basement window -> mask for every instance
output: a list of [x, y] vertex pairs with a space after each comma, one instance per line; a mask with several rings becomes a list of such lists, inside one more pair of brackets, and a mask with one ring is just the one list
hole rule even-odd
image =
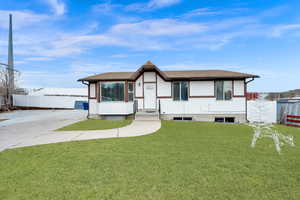
[[228, 123], [235, 123], [235, 118], [233, 117], [224, 117], [226, 118], [222, 117], [215, 117], [215, 122], [221, 123], [225, 123], [223, 122]]
[[186, 121], [192, 121], [192, 117], [183, 117], [183, 120]]
[[181, 121], [182, 119], [182, 117], [173, 117], [173, 120], [177, 121]]
[[222, 117], [216, 117], [215, 120], [215, 122], [224, 123], [224, 118]]
[[234, 123], [235, 122], [235, 118], [233, 117], [225, 117], [225, 123]]
[[173, 120], [178, 121], [192, 121], [192, 117], [173, 117]]

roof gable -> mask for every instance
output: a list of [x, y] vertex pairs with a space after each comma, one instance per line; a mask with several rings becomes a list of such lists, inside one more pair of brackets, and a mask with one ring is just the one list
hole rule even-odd
[[156, 71], [164, 80], [168, 80], [168, 78], [165, 74], [164, 72], [163, 72], [150, 61], [148, 61], [138, 69], [131, 77], [131, 79], [135, 80], [142, 74], [147, 71]]

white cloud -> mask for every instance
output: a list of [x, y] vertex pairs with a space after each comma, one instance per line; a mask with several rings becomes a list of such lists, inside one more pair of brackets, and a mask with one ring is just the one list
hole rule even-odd
[[51, 7], [52, 11], [55, 15], [63, 15], [66, 11], [66, 7], [65, 3], [61, 0], [45, 0], [47, 4]]
[[[68, 71], [62, 71], [58, 72], [54, 71], [47, 71], [27, 70], [22, 70], [21, 74], [20, 79], [18, 82], [20, 87], [30, 88], [51, 87], [83, 87], [82, 83], [77, 82], [78, 78], [82, 78], [73, 74]], [[68, 74], [68, 76], [65, 75]]]
[[[228, 17], [222, 20], [211, 20], [204, 22], [189, 22], [186, 18], [180, 19], [165, 18], [163, 19], [139, 20], [139, 22], [121, 23], [113, 25], [103, 32], [98, 32], [97, 27], [98, 23], [87, 26], [76, 33], [76, 30], [67, 32], [56, 27], [51, 27], [51, 23], [37, 23], [42, 21], [52, 19], [47, 15], [41, 15], [26, 11], [15, 11], [16, 19], [14, 21], [18, 27], [23, 27], [30, 24], [35, 26], [21, 31], [16, 31], [14, 35], [15, 55], [22, 55], [28, 57], [26, 61], [38, 61], [54, 59], [60, 57], [72, 57], [88, 52], [89, 49], [102, 46], [111, 46], [126, 47], [136, 51], [155, 50], [164, 50], [177, 49], [181, 50], [194, 48], [201, 49], [218, 50], [238, 37], [247, 37], [255, 35], [266, 36], [271, 27], [261, 23], [261, 19], [257, 16], [241, 17]], [[284, 32], [298, 28], [300, 25], [283, 25], [274, 30], [275, 34], [280, 35]], [[7, 54], [7, 39], [1, 36], [0, 45], [0, 54]], [[195, 13], [199, 14], [207, 12], [215, 12], [208, 9], [198, 10]], [[126, 57], [124, 55], [117, 55], [114, 57]], [[110, 11], [110, 7], [106, 8], [104, 5], [104, 8]], [[5, 11], [7, 15], [10, 11]]]
[[93, 63], [86, 61], [76, 61], [78, 62], [73, 62], [69, 71], [70, 73], [79, 78], [86, 77], [84, 76], [89, 76], [93, 74], [97, 74], [105, 72], [114, 71], [129, 71], [136, 70], [136, 66], [134, 66], [130, 64], [122, 62], [93, 62]]
[[283, 35], [284, 33], [294, 30], [300, 30], [300, 24], [290, 24], [286, 25], [282, 25], [276, 26], [273, 28], [273, 32], [272, 32], [271, 36], [275, 37], [279, 37]]
[[53, 46], [57, 48], [64, 48], [73, 47], [82, 48], [92, 46], [99, 46], [99, 45], [103, 46], [107, 45], [118, 46], [125, 46], [129, 45], [129, 43], [118, 38], [103, 34], [88, 34], [84, 35], [68, 35], [61, 38], [53, 43]]
[[[47, 59], [45, 58], [39, 58], [42, 57], [52, 58], [55, 57], [64, 57], [76, 55], [81, 54], [85, 48], [78, 48], [75, 46], [70, 45], [68, 46], [56, 46], [54, 43], [60, 39], [64, 33], [59, 30], [54, 28], [44, 27], [44, 29], [35, 29], [18, 31], [14, 32], [14, 54], [17, 56], [25, 56], [29, 59]], [[3, 37], [3, 45], [0, 45], [0, 54], [7, 55], [7, 39]]]
[[211, 9], [207, 8], [199, 8], [194, 10], [193, 10], [184, 14], [183, 17], [188, 17], [203, 16], [212, 16], [221, 14], [224, 12], [218, 11], [212, 11]]
[[112, 58], [122, 58], [135, 57], [144, 56], [144, 54], [136, 54], [130, 53], [132, 54], [116, 54], [109, 56]]
[[0, 10], [0, 28], [7, 29], [8, 29], [9, 19], [9, 14], [12, 14], [13, 22], [13, 28], [15, 29], [19, 29], [28, 26], [34, 25], [41, 22], [49, 19], [50, 18], [48, 15], [42, 14], [37, 14], [30, 11], [26, 11], [6, 10]]
[[153, 49], [151, 50], [160, 49], [166, 49], [171, 47], [164, 41], [160, 38], [169, 36], [176, 37], [181, 37], [184, 35], [189, 35], [204, 32], [207, 28], [203, 25], [194, 23], [182, 22], [177, 20], [167, 19], [161, 19], [159, 20], [147, 20], [137, 23], [118, 24], [113, 26], [106, 32], [99, 34], [85, 34], [65, 35], [59, 39], [53, 42], [52, 46], [57, 49], [61, 49], [70, 48], [78, 49], [78, 53], [82, 52], [85, 48], [89, 48], [97, 46], [118, 46], [129, 47], [138, 50]]
[[147, 5], [147, 7], [151, 9], [152, 8], [161, 8], [171, 6], [179, 3], [182, 0], [151, 0]]
[[109, 15], [113, 14], [115, 9], [123, 7], [122, 5], [117, 4], [113, 4], [110, 2], [104, 2], [106, 3], [97, 4], [92, 7], [92, 10], [95, 12], [97, 12], [103, 15]]
[[[92, 26], [76, 33], [72, 32], [65, 32], [55, 27], [49, 27], [44, 22], [42, 27], [36, 26], [34, 30], [31, 26], [28, 30], [17, 32], [14, 33], [15, 54], [30, 57], [27, 59], [45, 59], [52, 59], [60, 57], [68, 57], [77, 56], [86, 52], [90, 49], [101, 46], [110, 46], [127, 47], [136, 51], [154, 50], [187, 49], [196, 48], [216, 50], [221, 48], [235, 38], [245, 35], [250, 35], [257, 32], [257, 27], [248, 26], [257, 23], [257, 19], [249, 17], [247, 18], [231, 18], [220, 21], [209, 21], [205, 23], [188, 22], [183, 20], [167, 18], [161, 19], [144, 20], [139, 22], [127, 23], [120, 23], [112, 26], [102, 33], [95, 33], [96, 29]], [[0, 53], [6, 55], [7, 41], [3, 39], [0, 43]]]
[[136, 3], [128, 5], [125, 9], [129, 11], [150, 11], [162, 8], [171, 6], [177, 4], [181, 2], [181, 0], [150, 0], [149, 2], [145, 3]]
[[113, 58], [126, 58], [130, 56], [129, 54], [115, 54], [110, 56]]
[[129, 34], [129, 33], [137, 35], [155, 36], [178, 35], [184, 34], [185, 35], [197, 33], [206, 31], [207, 27], [204, 25], [197, 23], [182, 22], [182, 21], [171, 19], [159, 19], [155, 20], [146, 20], [141, 22], [135, 23], [119, 24], [112, 27], [110, 31], [111, 32], [115, 34]]
[[[44, 71], [40, 68], [36, 70], [22, 70], [19, 83], [21, 87], [33, 88], [46, 87], [84, 87], [80, 82], [77, 82], [78, 79], [95, 74], [111, 71], [131, 71], [136, 70], [136, 66], [128, 63], [120, 62], [89, 62], [85, 60], [74, 62], [70, 64], [70, 67], [64, 66], [61, 70], [57, 71], [46, 70]], [[68, 74], [68, 76], [65, 75]]]
[[[141, 20], [141, 16], [136, 16], [138, 15], [133, 16], [132, 14], [130, 15], [129, 16], [128, 12], [123, 12], [126, 11], [127, 6], [119, 4], [114, 4], [109, 1], [99, 4], [93, 5], [91, 10], [96, 16], [107, 17], [111, 20], [117, 21], [119, 23], [125, 23], [132, 22], [136, 21]], [[107, 19], [103, 19], [101, 20], [105, 20]]]
[[282, 5], [280, 6], [276, 6], [262, 12], [261, 15], [263, 17], [274, 17], [279, 16], [281, 15], [289, 9], [289, 6], [287, 5]]
[[160, 66], [161, 69], [166, 70], [171, 70], [169, 71], [176, 70], [215, 70], [221, 69], [224, 70], [234, 70], [236, 71], [242, 69], [242, 67], [238, 65], [215, 63], [196, 63], [186, 62], [184, 63], [179, 63], [164, 65]]
[[27, 61], [49, 61], [53, 60], [53, 58], [47, 57], [31, 57], [24, 59]]

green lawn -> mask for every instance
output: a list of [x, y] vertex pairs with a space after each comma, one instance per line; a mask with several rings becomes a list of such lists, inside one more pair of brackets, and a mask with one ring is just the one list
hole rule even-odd
[[9, 150], [0, 153], [0, 199], [22, 199], [26, 200], [39, 199], [55, 199], [59, 200], [68, 199], [76, 200], [80, 199], [105, 200], [143, 200], [147, 199], [160, 200], [176, 199], [181, 200], [200, 199], [207, 200], [212, 199], [263, 200], [267, 199], [274, 200], [300, 199], [300, 129], [282, 126], [278, 128], [286, 134], [294, 134], [296, 147], [283, 146], [282, 155], [278, 155], [271, 140], [266, 138], [259, 141], [255, 149], [250, 147], [252, 136], [251, 128], [244, 125], [163, 121], [162, 127], [157, 133], [140, 137], [96, 140], [53, 144]]
[[103, 130], [107, 129], [118, 128], [123, 127], [128, 125], [133, 121], [129, 120], [102, 120], [92, 119], [89, 119], [82, 121], [66, 126], [59, 129], [56, 131], [70, 131], [89, 130]]

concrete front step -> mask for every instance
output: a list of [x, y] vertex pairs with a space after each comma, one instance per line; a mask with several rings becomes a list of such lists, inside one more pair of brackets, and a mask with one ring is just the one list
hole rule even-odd
[[140, 121], [154, 121], [159, 120], [159, 116], [142, 116], [136, 115], [135, 118], [135, 120]]
[[135, 114], [135, 120], [147, 121], [150, 120], [159, 120], [159, 115], [158, 111], [146, 111], [148, 110], [144, 111], [145, 110], [141, 111], [140, 111]]

